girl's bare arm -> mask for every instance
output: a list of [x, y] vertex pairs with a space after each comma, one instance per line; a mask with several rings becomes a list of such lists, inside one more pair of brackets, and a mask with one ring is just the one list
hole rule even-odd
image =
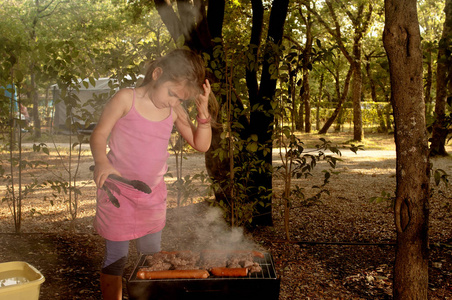
[[[209, 149], [211, 144], [212, 132], [210, 122], [202, 124], [198, 122], [197, 127], [192, 124], [189, 120], [184, 120], [180, 117], [176, 119], [175, 124], [179, 132], [182, 136], [192, 147], [198, 151], [205, 152]], [[204, 93], [200, 94], [196, 100], [196, 104], [198, 112], [199, 119], [206, 120], [210, 119], [210, 115], [208, 109], [209, 94], [211, 93], [211, 89], [210, 84], [207, 79], [204, 85], [203, 84]], [[181, 107], [175, 107], [175, 109], [184, 109]], [[177, 113], [176, 113], [176, 115], [182, 115]]]
[[115, 94], [111, 100], [106, 105], [96, 126], [91, 135], [90, 140], [91, 151], [95, 163], [94, 176], [94, 180], [98, 188], [100, 188], [110, 174], [122, 175], [110, 164], [106, 154], [107, 140], [113, 127], [118, 120], [128, 112], [129, 108], [129, 99], [132, 99], [131, 90], [125, 89]]

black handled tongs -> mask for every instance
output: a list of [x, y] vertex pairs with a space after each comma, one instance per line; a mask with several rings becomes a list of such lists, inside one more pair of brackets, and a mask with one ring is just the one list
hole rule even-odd
[[104, 186], [103, 184], [102, 188], [107, 194], [110, 201], [115, 207], [119, 208], [120, 206], [120, 204], [118, 200], [113, 194], [104, 182]]
[[147, 194], [150, 194], [152, 191], [150, 187], [144, 182], [139, 180], [130, 180], [120, 176], [114, 174], [110, 174], [108, 177], [111, 179], [118, 181], [131, 186], [135, 189], [143, 192]]
[[[144, 182], [139, 180], [130, 180], [120, 176], [114, 174], [110, 174], [108, 177], [113, 180], [115, 180], [123, 183], [129, 185], [135, 189], [145, 193], [149, 195], [152, 191], [150, 187]], [[115, 197], [105, 182], [102, 188], [107, 194], [110, 201], [115, 207], [119, 208], [120, 204], [117, 198]], [[115, 191], [120, 194], [120, 190], [119, 189], [115, 187]]]

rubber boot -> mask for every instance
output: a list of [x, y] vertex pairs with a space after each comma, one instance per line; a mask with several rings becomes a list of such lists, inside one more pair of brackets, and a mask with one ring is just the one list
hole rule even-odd
[[122, 300], [122, 276], [118, 276], [105, 274], [101, 273], [100, 278], [100, 283], [103, 300]]

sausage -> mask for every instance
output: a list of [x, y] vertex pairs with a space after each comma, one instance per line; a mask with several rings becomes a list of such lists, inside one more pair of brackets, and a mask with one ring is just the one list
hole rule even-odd
[[212, 275], [222, 277], [244, 277], [248, 275], [248, 268], [227, 268], [219, 267], [217, 268], [212, 268], [210, 271]]
[[265, 256], [262, 252], [255, 250], [252, 251], [252, 252], [255, 257], [264, 258], [265, 258]]
[[139, 279], [196, 279], [201, 279], [209, 277], [209, 273], [205, 270], [176, 270], [154, 271], [148, 271], [144, 268], [138, 271], [136, 277]]

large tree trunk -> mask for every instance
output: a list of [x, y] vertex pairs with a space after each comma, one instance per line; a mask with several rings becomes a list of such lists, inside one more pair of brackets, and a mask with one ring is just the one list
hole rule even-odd
[[433, 129], [430, 148], [430, 156], [438, 156], [436, 155], [444, 156], [448, 154], [445, 148], [446, 140], [448, 133], [446, 118], [446, 103], [450, 92], [448, 89], [448, 84], [450, 84], [451, 76], [452, 61], [449, 57], [449, 53], [451, 44], [452, 24], [452, 0], [446, 0], [445, 10], [446, 18], [443, 27], [442, 37], [439, 44], [437, 65], [436, 92], [436, 98], [435, 111], [436, 119], [433, 125]]
[[272, 186], [272, 169], [273, 129], [274, 115], [270, 113], [273, 109], [272, 104], [276, 89], [276, 83], [277, 79], [271, 71], [272, 67], [278, 72], [280, 58], [278, 52], [274, 52], [274, 46], [279, 46], [282, 40], [283, 30], [288, 8], [289, 0], [274, 0], [272, 3], [272, 9], [270, 15], [267, 42], [265, 46], [264, 58], [260, 86], [256, 102], [250, 102], [250, 106], [254, 108], [256, 104], [262, 105], [262, 109], [252, 111], [250, 117], [250, 127], [253, 133], [257, 135], [259, 144], [263, 145], [263, 149], [259, 149], [256, 153], [258, 160], [264, 161], [263, 168], [259, 171], [254, 173], [252, 180], [255, 186], [250, 189], [249, 197], [250, 201], [264, 202], [264, 206], [257, 205], [257, 215], [253, 220], [253, 225], [272, 225], [272, 208], [271, 204]]
[[[297, 115], [297, 123], [296, 130], [303, 131], [304, 131], [304, 121], [305, 107], [303, 101], [301, 100], [298, 108]], [[303, 99], [304, 90], [304, 86], [302, 85], [299, 91], [299, 98], [302, 99]]]
[[[192, 2], [185, 0], [177, 0], [178, 15], [174, 10], [171, 2], [164, 0], [154, 0], [157, 10], [163, 22], [166, 26], [174, 41], [178, 43], [182, 37], [184, 44], [191, 49], [200, 52], [206, 52], [211, 54], [213, 47], [211, 31], [218, 32], [218, 25], [221, 29], [224, 11], [224, 0], [220, 1], [214, 1], [211, 9], [209, 0], [209, 14], [214, 14], [217, 19], [207, 16], [205, 10], [205, 4], [198, 0]], [[208, 24], [208, 19], [215, 20], [214, 25]]]
[[259, 88], [257, 76], [258, 68], [257, 69], [258, 56], [259, 48], [261, 44], [262, 33], [264, 17], [264, 8], [261, 0], [251, 0], [253, 14], [251, 34], [250, 41], [250, 49], [252, 60], [246, 67], [246, 83], [248, 90], [248, 94], [251, 101], [256, 101], [255, 97], [257, 97]]
[[427, 136], [425, 126], [425, 110], [423, 94], [422, 53], [420, 46], [420, 34], [416, 6], [416, 0], [385, 0], [385, 14], [386, 18], [383, 39], [389, 61], [392, 93], [391, 100], [394, 112], [396, 153], [396, 175], [397, 181], [395, 211], [395, 221], [397, 233], [397, 241], [393, 291], [395, 299], [427, 299], [428, 281], [428, 227], [429, 169]]
[[[220, 57], [214, 58], [212, 54], [215, 46], [211, 40], [222, 41], [222, 29], [224, 16], [225, 0], [215, 0], [209, 1], [208, 10], [206, 14], [205, 10], [205, 6], [198, 0], [193, 3], [183, 0], [178, 0], [179, 16], [174, 10], [170, 2], [163, 0], [154, 0], [156, 8], [163, 21], [175, 42], [184, 37], [185, 44], [193, 50], [210, 54], [211, 59], [208, 63], [214, 73], [224, 75], [225, 68], [225, 64]], [[215, 150], [221, 148], [221, 144], [223, 129], [222, 127], [212, 128], [212, 143], [210, 149], [205, 153], [206, 168], [209, 175], [219, 187], [215, 191], [215, 197], [218, 202], [223, 201], [229, 196], [229, 190], [224, 190], [225, 182], [229, 181], [229, 157], [222, 160], [215, 154]], [[220, 105], [224, 104], [226, 99], [219, 98]], [[209, 76], [209, 80], [215, 80], [214, 76]], [[221, 46], [221, 41], [218, 45]]]
[[[259, 141], [266, 149], [258, 151], [256, 155], [258, 161], [264, 161], [265, 170], [252, 175], [250, 179], [253, 183], [254, 189], [250, 187], [248, 197], [251, 202], [257, 201], [266, 205], [258, 206], [257, 217], [252, 220], [255, 225], [272, 225], [272, 217], [271, 199], [272, 191], [272, 140], [274, 115], [266, 113], [272, 110], [272, 103], [276, 89], [276, 79], [270, 72], [270, 66], [274, 67], [277, 72], [279, 65], [279, 57], [277, 52], [273, 52], [272, 45], [279, 45], [281, 41], [289, 0], [273, 0], [272, 9], [268, 26], [267, 45], [264, 56], [264, 64], [259, 89], [257, 85], [257, 74], [247, 70], [247, 82], [250, 93], [250, 99], [251, 107], [256, 104], [262, 105], [263, 110], [251, 112], [249, 124], [245, 118], [238, 121], [246, 125], [246, 130], [240, 133], [246, 139], [246, 135], [257, 134]], [[193, 1], [200, 14], [195, 13], [194, 17], [203, 16], [201, 19], [189, 18], [197, 23], [196, 30], [189, 30], [187, 19], [182, 22], [180, 17], [173, 10], [170, 2], [163, 0], [154, 0], [156, 6], [162, 19], [167, 26], [175, 42], [181, 36], [185, 37], [185, 43], [193, 49], [205, 51], [212, 55], [214, 46], [211, 40], [217, 38], [221, 39], [221, 26], [223, 19], [225, 1], [210, 0], [208, 5], [207, 22], [205, 22], [203, 13], [204, 5], [200, 5], [200, 0]], [[222, 130], [213, 130], [213, 141], [211, 149], [206, 155], [206, 160], [210, 161], [207, 166], [209, 174], [213, 174], [217, 182], [225, 182], [225, 175], [229, 170], [216, 158], [217, 162], [212, 162], [215, 158], [212, 154], [219, 141]], [[253, 0], [253, 27], [254, 31], [252, 39], [257, 41], [261, 31], [263, 7], [261, 0]], [[218, 71], [220, 78], [225, 72], [225, 63], [220, 61], [214, 71]], [[186, 5], [188, 1], [178, 0], [178, 4]], [[240, 103], [236, 102], [236, 108], [240, 109]], [[226, 99], [221, 99], [220, 104], [224, 104]], [[198, 38], [192, 38], [195, 33]], [[254, 13], [256, 13], [256, 19], [254, 19]], [[258, 187], [265, 187], [264, 190]]]

